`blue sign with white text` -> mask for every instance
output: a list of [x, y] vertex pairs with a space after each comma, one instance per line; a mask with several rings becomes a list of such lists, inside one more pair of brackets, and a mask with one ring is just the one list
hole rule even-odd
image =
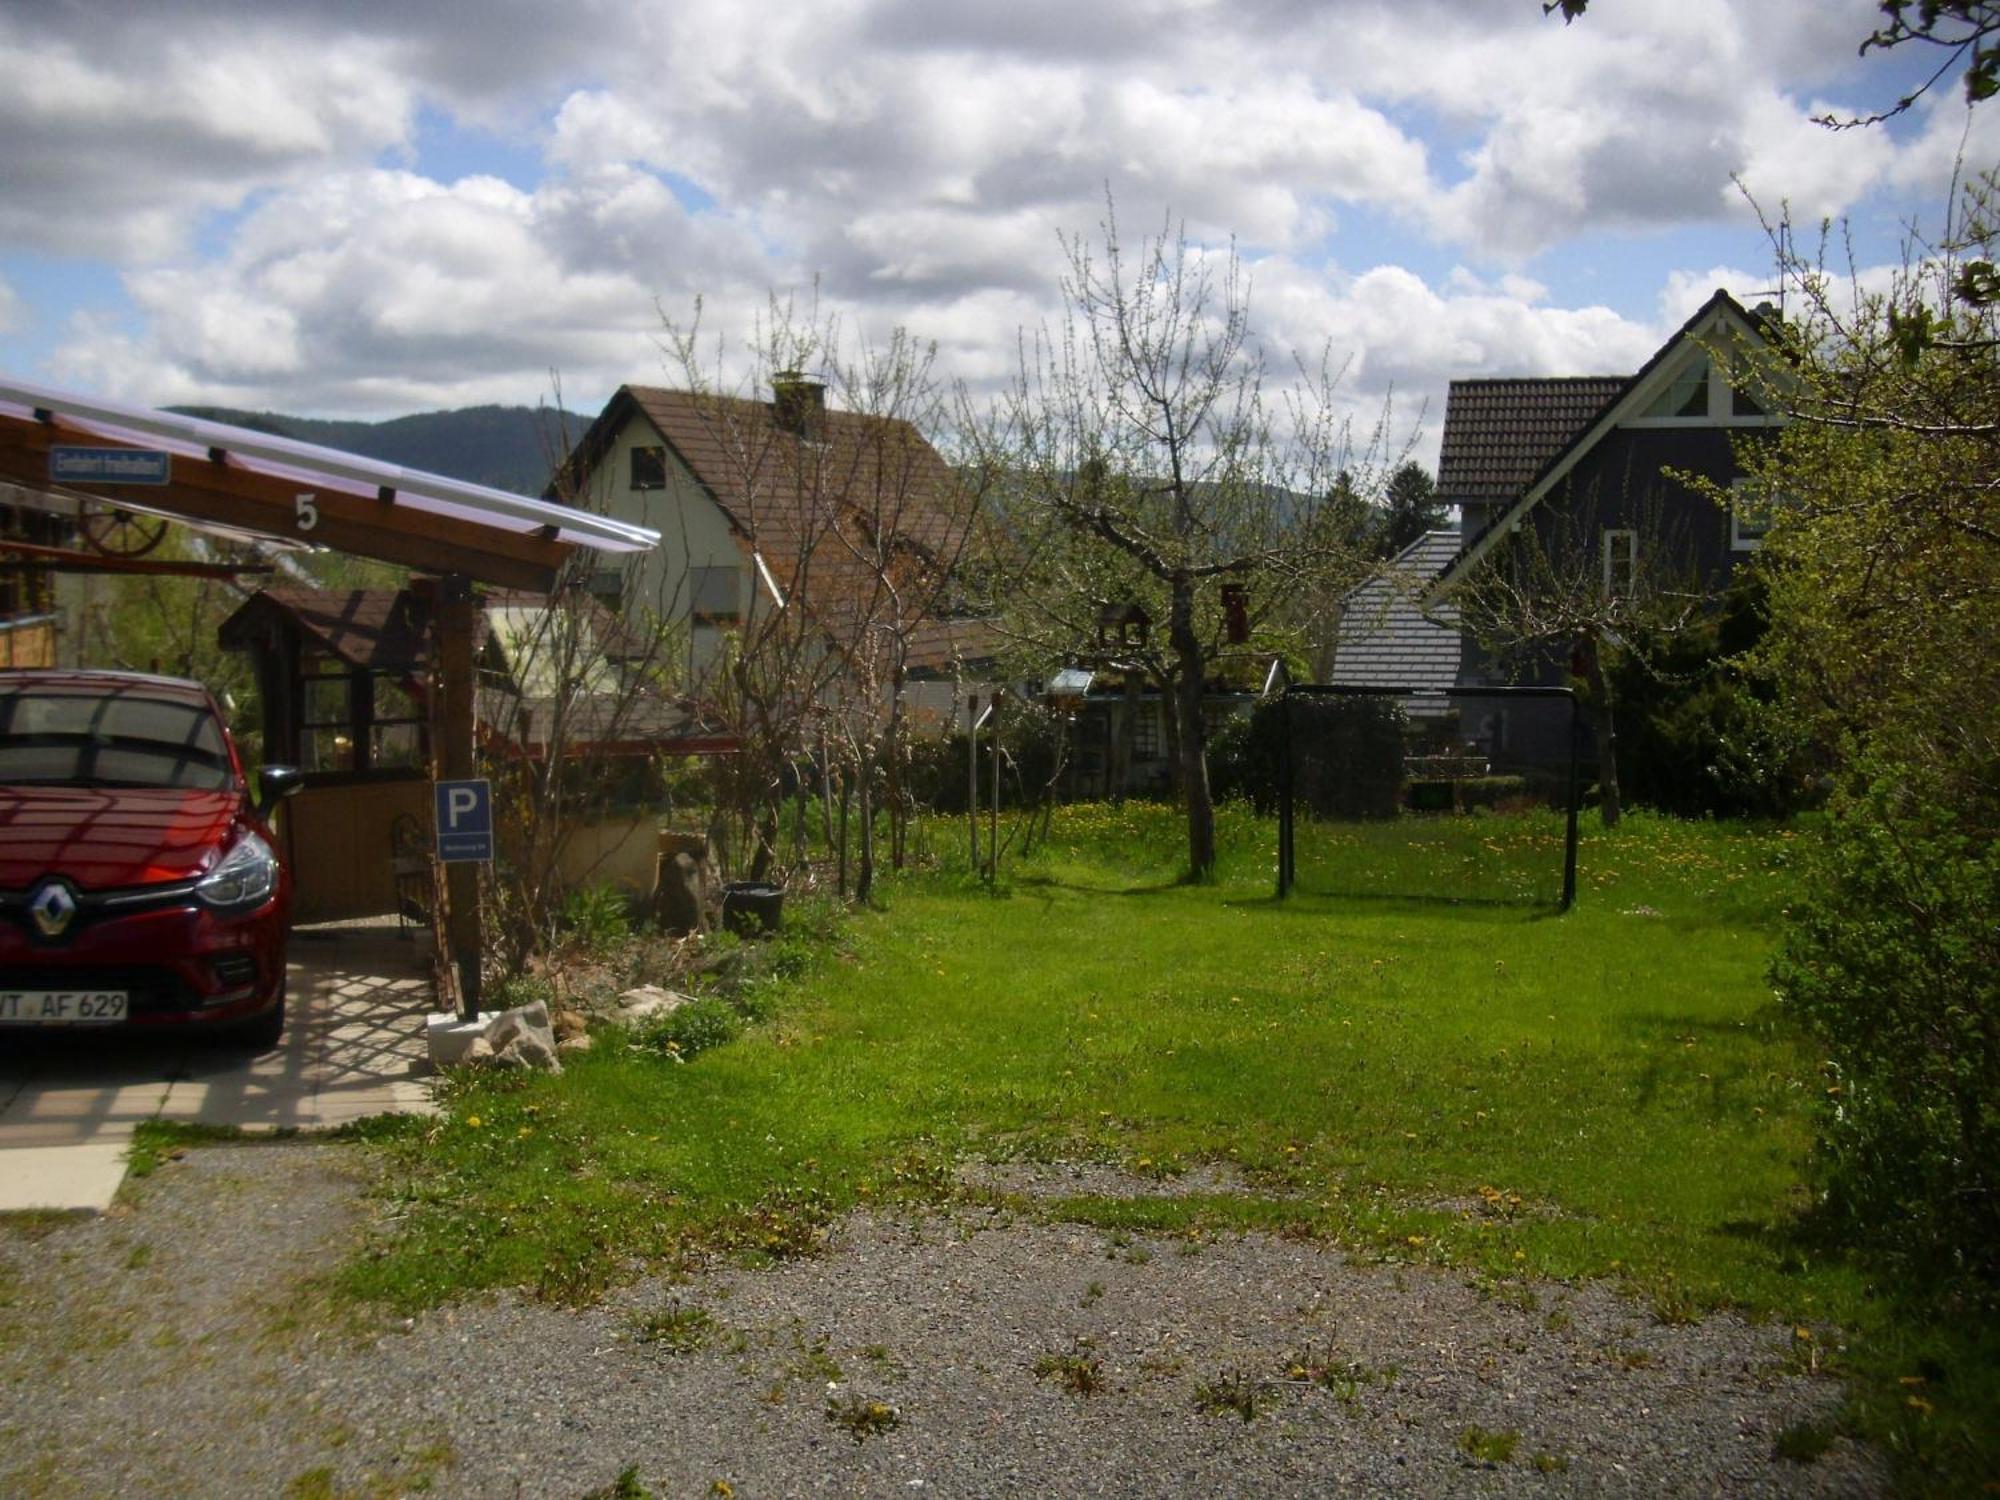
[[490, 782], [482, 779], [442, 780], [434, 782], [438, 857], [444, 863], [491, 861], [493, 857], [493, 824]]
[[171, 479], [171, 454], [165, 451], [93, 446], [55, 445], [49, 449], [49, 469], [51, 481], [61, 483], [165, 486]]

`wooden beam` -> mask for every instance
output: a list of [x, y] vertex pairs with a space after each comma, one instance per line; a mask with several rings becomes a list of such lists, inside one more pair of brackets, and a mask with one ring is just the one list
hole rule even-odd
[[[435, 665], [440, 703], [440, 734], [435, 750], [438, 780], [468, 779], [475, 775], [474, 736], [475, 669], [473, 643], [476, 608], [470, 578], [455, 573], [440, 579], [434, 623], [438, 641]], [[445, 962], [456, 969], [462, 1019], [473, 1020], [479, 1015], [481, 959], [483, 944], [476, 865], [466, 862], [445, 863]]]
[[[394, 564], [437, 572], [453, 572], [503, 587], [548, 592], [571, 547], [538, 531], [513, 532], [400, 504], [386, 506], [374, 497], [323, 489], [237, 467], [177, 455], [171, 482], [136, 493], [129, 487], [66, 483], [62, 489], [153, 511], [317, 545]], [[0, 478], [37, 491], [49, 489], [49, 449], [66, 441], [84, 441], [96, 446], [134, 447], [19, 419], [0, 416]]]
[[17, 569], [31, 567], [55, 572], [199, 577], [226, 580], [242, 575], [272, 573], [273, 567], [267, 564], [209, 564], [181, 561], [126, 558], [0, 539], [0, 553], [20, 561], [0, 561], [0, 568]]

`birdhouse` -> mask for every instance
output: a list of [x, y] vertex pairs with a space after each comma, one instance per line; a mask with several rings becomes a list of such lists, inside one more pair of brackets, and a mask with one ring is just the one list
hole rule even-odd
[[1135, 601], [1119, 604], [1108, 604], [1101, 607], [1098, 616], [1098, 643], [1100, 647], [1145, 647], [1149, 636], [1150, 616]]
[[1243, 584], [1227, 583], [1221, 586], [1220, 594], [1224, 620], [1225, 642], [1232, 645], [1246, 644], [1250, 638], [1247, 589]]

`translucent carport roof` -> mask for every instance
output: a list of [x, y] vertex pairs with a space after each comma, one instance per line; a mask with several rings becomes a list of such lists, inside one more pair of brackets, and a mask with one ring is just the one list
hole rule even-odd
[[[375, 556], [363, 543], [371, 533], [402, 532], [435, 539], [440, 548], [479, 534], [516, 538], [502, 550], [544, 568], [550, 544], [615, 553], [636, 553], [658, 545], [658, 532], [598, 514], [282, 437], [0, 377], [0, 452], [9, 478], [43, 488], [107, 493], [97, 485], [55, 484], [48, 477], [46, 450], [54, 443], [87, 442], [164, 451], [176, 460], [170, 485], [121, 488], [114, 493], [137, 507], [176, 514], [175, 490], [201, 493], [205, 508], [192, 512], [219, 521], [232, 493], [241, 501], [241, 513], [226, 517], [233, 524], [296, 541], [307, 540]], [[292, 489], [311, 492], [330, 524], [324, 536], [301, 535], [291, 524]], [[425, 565], [425, 559], [391, 559]]]

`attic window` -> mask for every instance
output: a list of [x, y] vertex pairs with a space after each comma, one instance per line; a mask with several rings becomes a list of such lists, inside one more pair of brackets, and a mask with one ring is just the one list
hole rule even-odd
[[631, 448], [630, 487], [634, 490], [664, 489], [666, 482], [665, 450], [662, 445]]
[[1750, 392], [1736, 386], [1731, 393], [1731, 412], [1734, 417], [1760, 417], [1769, 415], [1766, 409]]
[[1706, 418], [1709, 414], [1709, 366], [1707, 360], [1696, 360], [1688, 365], [1646, 413], [1650, 418]]

